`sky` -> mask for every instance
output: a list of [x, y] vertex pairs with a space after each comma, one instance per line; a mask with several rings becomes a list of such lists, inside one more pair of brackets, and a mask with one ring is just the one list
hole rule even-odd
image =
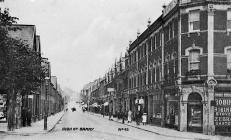
[[82, 89], [84, 85], [104, 75], [114, 63], [115, 59], [119, 59], [120, 55], [125, 53], [129, 45], [129, 40], [134, 41], [137, 36], [137, 31], [143, 32], [147, 27], [147, 22], [149, 17], [153, 23], [162, 13], [162, 5], [167, 4], [172, 0], [5, 0], [4, 5], [10, 9], [11, 15], [19, 18], [18, 24], [29, 24], [36, 25], [36, 32], [40, 37], [43, 57], [47, 57], [51, 63], [51, 69], [52, 75], [57, 76], [58, 82], [62, 88], [69, 88], [78, 92]]

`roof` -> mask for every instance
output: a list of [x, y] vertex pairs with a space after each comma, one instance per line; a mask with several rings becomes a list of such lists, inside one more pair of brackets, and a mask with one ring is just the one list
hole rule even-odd
[[21, 40], [26, 42], [29, 46], [29, 48], [33, 48], [35, 44], [34, 44], [36, 41], [36, 29], [35, 25], [29, 25], [17, 24], [13, 24], [12, 26], [17, 28], [17, 30], [13, 31], [15, 30], [10, 30], [9, 33], [10, 37], [17, 39], [21, 39]]
[[162, 25], [162, 14], [155, 22], [150, 25], [151, 26], [147, 28], [134, 42], [133, 41], [129, 48], [128, 52], [130, 52], [137, 46], [142, 42], [151, 34], [156, 30]]

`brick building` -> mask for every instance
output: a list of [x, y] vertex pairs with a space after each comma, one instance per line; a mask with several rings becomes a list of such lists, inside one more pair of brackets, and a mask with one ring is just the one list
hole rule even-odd
[[130, 46], [128, 51], [129, 57], [128, 75], [129, 81], [129, 94], [131, 95], [132, 107], [136, 99], [144, 98], [143, 112], [147, 112], [149, 116], [154, 119], [161, 119], [161, 125], [163, 126], [176, 128], [181, 131], [193, 131], [202, 132], [206, 134], [213, 134], [222, 130], [219, 126], [228, 127], [230, 121], [226, 119], [228, 111], [223, 110], [226, 103], [230, 101], [230, 62], [229, 60], [231, 40], [230, 34], [231, 0], [173, 0], [169, 5], [164, 7], [162, 15], [139, 36]]
[[[148, 122], [167, 127], [178, 129], [180, 131], [192, 131], [212, 135], [216, 133], [223, 133], [230, 132], [230, 125], [231, 121], [230, 117], [231, 97], [231, 78], [230, 80], [231, 67], [231, 0], [172, 0], [169, 4], [163, 7], [162, 15], [151, 24], [149, 23], [147, 29], [142, 33], [138, 35], [136, 40], [131, 42], [125, 56], [125, 68], [126, 74], [123, 75], [124, 78], [118, 78], [114, 70], [106, 74], [106, 80], [105, 89], [110, 88], [117, 89], [111, 94], [105, 90], [105, 94], [113, 102], [113, 106], [120, 104], [119, 100], [124, 100], [127, 107], [122, 111], [132, 110], [134, 113], [138, 111], [148, 114]], [[118, 79], [123, 79], [124, 88], [121, 96], [118, 86]], [[114, 106], [113, 112], [117, 110]]]

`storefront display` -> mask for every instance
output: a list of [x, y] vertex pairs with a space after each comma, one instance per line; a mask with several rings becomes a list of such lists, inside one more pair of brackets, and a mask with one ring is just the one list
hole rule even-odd
[[7, 111], [6, 105], [6, 101], [7, 97], [6, 99], [6, 94], [0, 94], [0, 122], [6, 122], [6, 116], [7, 118], [6, 109]]

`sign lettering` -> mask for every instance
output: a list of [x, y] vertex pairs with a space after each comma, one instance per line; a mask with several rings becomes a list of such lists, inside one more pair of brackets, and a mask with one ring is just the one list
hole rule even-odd
[[222, 126], [226, 127], [231, 125], [231, 98], [223, 97], [216, 97], [215, 100], [216, 106], [215, 104], [214, 111], [214, 124], [217, 126]]

